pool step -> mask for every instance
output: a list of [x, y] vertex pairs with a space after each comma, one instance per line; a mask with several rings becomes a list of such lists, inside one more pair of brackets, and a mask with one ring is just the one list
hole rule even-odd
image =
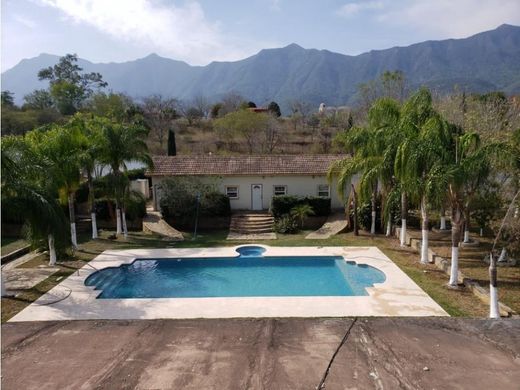
[[274, 224], [274, 218], [269, 214], [261, 213], [263, 214], [258, 213], [256, 214], [236, 214], [232, 216], [230, 224], [230, 232], [234, 232], [242, 234], [247, 234], [268, 233], [273, 232]]

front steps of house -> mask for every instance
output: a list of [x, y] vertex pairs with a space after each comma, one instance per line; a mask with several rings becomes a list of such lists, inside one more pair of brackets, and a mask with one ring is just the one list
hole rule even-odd
[[242, 234], [247, 235], [252, 235], [264, 233], [272, 233], [274, 230], [274, 218], [270, 214], [266, 213], [241, 213], [232, 215], [230, 225], [230, 232]]

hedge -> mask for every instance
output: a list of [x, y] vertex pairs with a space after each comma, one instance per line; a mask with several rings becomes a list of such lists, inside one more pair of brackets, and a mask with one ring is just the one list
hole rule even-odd
[[271, 212], [275, 218], [279, 218], [286, 214], [290, 214], [290, 212], [296, 205], [307, 204], [312, 207], [315, 216], [328, 216], [331, 211], [331, 198], [313, 197], [310, 196], [306, 197], [300, 197], [289, 195], [283, 195], [281, 196], [273, 196], [271, 204]]
[[231, 215], [231, 210], [229, 197], [209, 187], [199, 186], [193, 183], [177, 183], [173, 182], [163, 185], [163, 190], [160, 202], [161, 213], [165, 219], [173, 219], [182, 224], [192, 220], [196, 212], [197, 203], [196, 192], [201, 193], [199, 208], [199, 216], [218, 217], [225, 217]]

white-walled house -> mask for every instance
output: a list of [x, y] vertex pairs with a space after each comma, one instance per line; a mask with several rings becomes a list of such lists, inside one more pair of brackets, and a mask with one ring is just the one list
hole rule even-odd
[[[202, 182], [214, 184], [223, 193], [229, 195], [232, 210], [265, 210], [269, 209], [272, 197], [276, 195], [319, 196], [331, 198], [331, 209], [339, 209], [344, 207], [345, 200], [339, 197], [336, 182], [329, 184], [326, 175], [332, 162], [346, 156], [342, 155], [321, 155], [251, 155], [229, 156], [202, 155], [158, 156], [153, 157], [154, 169], [147, 173], [152, 178], [152, 189], [154, 200], [154, 208], [158, 210], [161, 193], [161, 182], [168, 178], [179, 177], [198, 177]], [[345, 190], [345, 198], [349, 195], [350, 185]]]

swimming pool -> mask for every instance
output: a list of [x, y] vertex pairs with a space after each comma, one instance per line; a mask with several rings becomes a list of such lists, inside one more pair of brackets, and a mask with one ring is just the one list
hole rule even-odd
[[118, 267], [106, 268], [91, 275], [84, 281], [86, 285], [102, 291], [96, 298], [101, 299], [146, 298], [192, 298], [215, 297], [264, 297], [287, 296], [364, 296], [368, 295], [366, 288], [385, 281], [385, 274], [374, 267], [345, 260], [342, 256], [263, 256], [264, 248], [256, 246], [245, 246], [237, 249], [239, 256], [233, 257], [150, 259], [137, 259], [130, 264], [123, 264]]
[[[111, 319], [129, 320], [136, 319], [239, 318], [286, 317], [400, 316], [444, 316], [448, 314], [376, 247], [333, 247], [323, 246], [293, 247], [257, 245], [236, 247], [139, 249], [107, 250], [56, 286], [16, 315], [10, 321], [37, 321]], [[128, 296], [124, 289], [126, 273], [136, 272], [155, 289], [162, 283], [176, 283], [156, 274], [165, 271], [171, 265], [177, 274], [182, 267], [187, 267], [183, 272], [192, 277], [183, 296], [170, 293], [170, 297], [158, 297], [157, 291], [139, 292], [134, 284]], [[358, 295], [296, 295], [313, 288], [316, 294], [362, 294]], [[234, 281], [242, 285], [231, 292], [229, 274], [234, 274]], [[285, 273], [286, 277], [273, 286], [279, 273]], [[115, 279], [102, 281], [100, 277], [120, 277], [120, 281]], [[204, 280], [206, 289], [210, 284], [211, 290], [203, 290], [200, 280]], [[256, 286], [259, 282], [270, 283], [270, 287]], [[211, 277], [207, 275], [217, 271], [225, 273]], [[218, 284], [228, 293], [223, 295], [222, 289], [216, 293]], [[370, 276], [372, 270], [383, 279]], [[253, 290], [252, 295], [246, 295], [246, 289]], [[283, 262], [293, 262], [289, 266]], [[196, 267], [198, 262], [203, 268]], [[210, 268], [219, 268], [210, 272]], [[201, 278], [201, 273], [208, 277]], [[302, 270], [295, 274], [297, 268]]]

